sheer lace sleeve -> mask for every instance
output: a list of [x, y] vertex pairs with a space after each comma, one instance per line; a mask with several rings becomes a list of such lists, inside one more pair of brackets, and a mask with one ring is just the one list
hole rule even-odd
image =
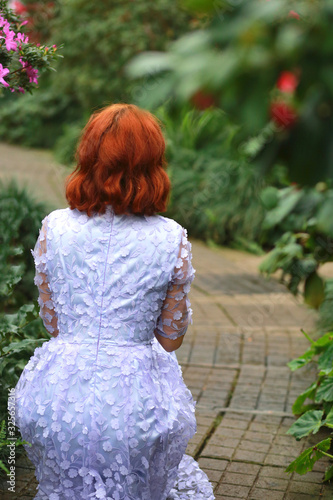
[[45, 327], [50, 334], [55, 337], [58, 335], [57, 317], [55, 312], [48, 280], [46, 267], [47, 257], [47, 242], [46, 238], [47, 232], [47, 218], [45, 218], [38, 238], [34, 249], [32, 253], [35, 261], [36, 272], [34, 281], [38, 288], [39, 294], [38, 302], [40, 307], [40, 312], [39, 314], [43, 321]]
[[166, 297], [162, 309], [161, 314], [157, 322], [156, 328], [155, 332], [164, 337], [173, 340], [185, 335], [189, 324], [192, 323], [192, 311], [188, 297], [191, 284], [194, 278], [195, 270], [192, 266], [191, 244], [187, 238], [187, 231], [183, 229], [176, 266], [175, 266], [172, 278], [169, 284]]

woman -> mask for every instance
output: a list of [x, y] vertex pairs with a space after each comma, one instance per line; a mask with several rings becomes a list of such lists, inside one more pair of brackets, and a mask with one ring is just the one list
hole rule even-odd
[[158, 122], [151, 114], [132, 105], [115, 104], [93, 115], [85, 128], [77, 152], [78, 166], [68, 180], [66, 193], [70, 208], [54, 211], [45, 218], [33, 253], [36, 266], [35, 282], [39, 289], [40, 314], [52, 338], [36, 351], [23, 371], [16, 388], [16, 418], [22, 437], [33, 445], [25, 450], [35, 466], [39, 485], [36, 499], [109, 499], [116, 500], [213, 499], [212, 487], [194, 459], [183, 454], [196, 429], [192, 396], [184, 384], [174, 350], [180, 347], [192, 314], [187, 296], [195, 273], [191, 263], [191, 247], [184, 229], [175, 221], [155, 214], [165, 210], [170, 184], [166, 173], [164, 156], [165, 144]]

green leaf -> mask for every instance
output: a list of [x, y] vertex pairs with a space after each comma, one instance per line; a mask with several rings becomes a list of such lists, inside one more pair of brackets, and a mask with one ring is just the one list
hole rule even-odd
[[333, 377], [328, 377], [322, 381], [317, 390], [315, 401], [318, 402], [323, 401], [321, 400], [328, 401], [333, 401]]
[[260, 194], [260, 198], [264, 206], [267, 210], [271, 210], [277, 206], [279, 200], [278, 193], [278, 189], [273, 186], [269, 186], [262, 190]]
[[318, 369], [321, 371], [327, 370], [331, 370], [333, 367], [333, 341], [331, 340], [330, 339], [330, 344], [326, 346], [321, 355], [319, 356], [318, 361]]
[[280, 223], [286, 216], [290, 214], [290, 213], [301, 198], [304, 194], [304, 192], [300, 190], [290, 192], [285, 196], [281, 199], [277, 207], [268, 212], [263, 222], [263, 229], [265, 230], [274, 227]]
[[311, 386], [298, 396], [293, 405], [292, 408], [293, 413], [297, 415], [303, 413], [304, 413], [305, 410], [304, 403], [307, 398], [312, 399], [314, 398], [317, 385], [315, 381]]
[[332, 479], [333, 475], [333, 466], [331, 466], [326, 469], [325, 474], [324, 480], [327, 481], [331, 479]]
[[34, 303], [32, 304], [26, 304], [21, 307], [18, 312], [19, 327], [22, 327], [34, 320], [38, 317], [38, 309]]
[[325, 283], [323, 279], [318, 275], [316, 271], [313, 271], [306, 279], [304, 285], [304, 299], [305, 303], [314, 308], [318, 309], [324, 300], [325, 298]]
[[332, 438], [328, 438], [311, 447], [307, 449], [296, 459], [287, 467], [285, 471], [289, 473], [295, 472], [301, 475], [303, 475], [312, 470], [315, 463], [321, 458], [326, 455], [321, 452], [326, 452], [329, 450]]
[[10, 472], [3, 462], [0, 460], [0, 468], [6, 472], [6, 474], [8, 474], [9, 476]]
[[3, 351], [6, 355], [10, 352], [19, 352], [23, 350], [25, 351], [27, 348], [34, 347], [36, 343], [43, 342], [47, 339], [24, 339], [24, 340], [12, 342], [7, 346], [3, 348]]
[[[314, 346], [317, 348], [326, 348], [326, 346], [332, 344], [333, 346], [333, 332], [329, 332], [327, 333], [314, 342], [312, 341]], [[321, 350], [317, 351], [320, 352], [320, 351]]]
[[333, 223], [332, 218], [333, 202], [333, 198], [331, 192], [330, 195], [325, 201], [321, 207], [317, 215], [317, 230], [333, 238]]
[[293, 435], [297, 440], [310, 434], [311, 433], [316, 434], [322, 425], [322, 419], [324, 412], [320, 410], [310, 410], [297, 419], [297, 421], [288, 429], [287, 434]]
[[294, 371], [304, 366], [310, 362], [315, 354], [315, 349], [311, 348], [312, 349], [307, 350], [304, 354], [288, 363], [288, 367], [293, 371]]
[[324, 422], [323, 420], [323, 424], [330, 428], [333, 428], [333, 409], [332, 407], [329, 413], [328, 413], [326, 418]]

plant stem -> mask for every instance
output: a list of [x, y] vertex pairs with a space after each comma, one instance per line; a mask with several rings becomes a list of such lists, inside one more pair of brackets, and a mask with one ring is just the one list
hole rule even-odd
[[303, 334], [312, 345], [315, 343], [307, 333], [301, 328], [301, 331]]

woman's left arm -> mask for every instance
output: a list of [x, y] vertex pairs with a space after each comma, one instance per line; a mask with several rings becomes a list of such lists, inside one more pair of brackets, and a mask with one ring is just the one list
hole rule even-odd
[[50, 288], [46, 265], [47, 259], [47, 218], [45, 218], [33, 252], [35, 262], [36, 272], [34, 281], [38, 288], [39, 294], [38, 302], [40, 307], [40, 312], [39, 314], [43, 321], [45, 327], [52, 337], [57, 337], [59, 332], [58, 329], [57, 318], [52, 297], [52, 293]]

